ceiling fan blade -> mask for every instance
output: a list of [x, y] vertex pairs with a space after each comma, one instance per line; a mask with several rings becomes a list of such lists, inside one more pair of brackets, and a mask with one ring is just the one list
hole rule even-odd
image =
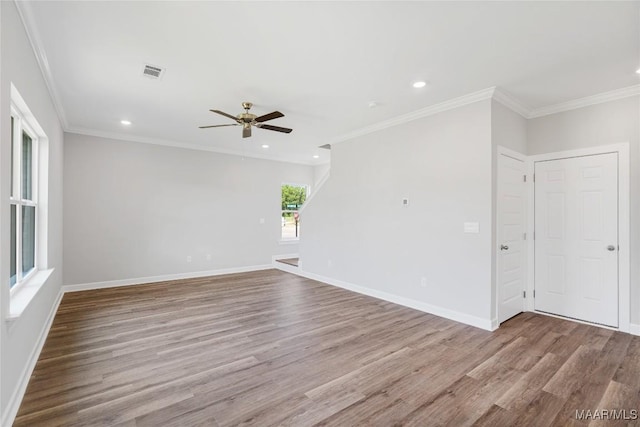
[[243, 129], [242, 137], [244, 138], [251, 137], [251, 127], [249, 126], [245, 126]]
[[237, 122], [238, 120], [238, 118], [234, 116], [227, 113], [223, 112], [219, 110], [209, 110], [209, 111], [222, 115], [231, 119]]
[[259, 123], [271, 120], [282, 117], [284, 117], [284, 114], [278, 111], [273, 112], [256, 118], [255, 121]]
[[263, 124], [259, 126], [259, 128], [264, 129], [280, 132], [284, 133], [288, 133], [287, 134], [292, 132], [292, 129], [288, 128], [281, 127], [269, 125], [267, 124]]
[[239, 124], [235, 123], [237, 124], [230, 124], [216, 125], [202, 126], [198, 127], [201, 129], [208, 128], [222, 127], [231, 126], [238, 126]]

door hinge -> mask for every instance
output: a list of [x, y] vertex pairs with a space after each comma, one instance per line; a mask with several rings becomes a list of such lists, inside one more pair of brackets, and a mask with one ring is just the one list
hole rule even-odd
[[526, 176], [527, 175], [523, 175], [523, 182], [526, 182], [527, 181]]
[[535, 296], [536, 292], [534, 288], [533, 293], [533, 298], [535, 298], [536, 294]]
[[523, 240], [526, 240], [527, 236], [527, 235], [526, 231], [524, 234], [523, 232]]
[[523, 291], [523, 298], [526, 298], [526, 291]]
[[535, 172], [533, 175], [533, 179], [532, 179], [534, 183], [535, 181]]

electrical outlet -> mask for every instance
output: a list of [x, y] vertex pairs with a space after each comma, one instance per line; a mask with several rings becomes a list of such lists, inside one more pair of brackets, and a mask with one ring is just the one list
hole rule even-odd
[[426, 277], [421, 277], [420, 283], [421, 287], [427, 287], [427, 281]]
[[213, 260], [212, 259], [212, 255], [211, 254], [207, 254], [206, 256], [206, 260], [209, 261]]
[[332, 266], [332, 260], [327, 260], [327, 265], [330, 269]]
[[259, 220], [259, 224], [265, 224], [265, 220], [264, 218], [260, 218]]
[[192, 262], [192, 258], [191, 256], [187, 256], [186, 261], [188, 262], [186, 263], [190, 263]]

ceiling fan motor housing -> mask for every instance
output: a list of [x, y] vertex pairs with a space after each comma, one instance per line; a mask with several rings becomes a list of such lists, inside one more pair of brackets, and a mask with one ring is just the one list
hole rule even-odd
[[237, 116], [239, 120], [245, 123], [252, 123], [257, 116], [253, 114], [247, 113], [242, 113]]

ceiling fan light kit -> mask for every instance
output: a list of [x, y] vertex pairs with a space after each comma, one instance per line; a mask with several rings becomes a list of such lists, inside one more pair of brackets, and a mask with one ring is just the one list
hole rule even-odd
[[243, 138], [252, 137], [252, 127], [285, 133], [291, 133], [293, 129], [264, 124], [264, 122], [285, 116], [281, 112], [277, 111], [260, 116], [248, 112], [253, 105], [251, 102], [243, 102], [242, 105], [246, 112], [234, 116], [219, 110], [208, 110], [214, 113], [219, 114], [235, 121], [237, 123], [231, 124], [200, 126], [201, 129], [210, 128], [232, 126], [243, 126], [242, 136]]

